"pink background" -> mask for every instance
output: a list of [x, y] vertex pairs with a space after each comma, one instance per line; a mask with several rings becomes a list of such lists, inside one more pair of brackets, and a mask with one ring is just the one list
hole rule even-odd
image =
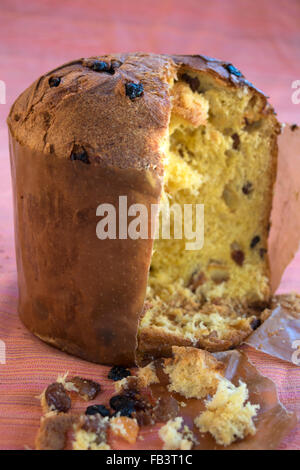
[[[43, 344], [29, 334], [19, 321], [16, 312], [17, 297], [16, 274], [13, 240], [13, 222], [7, 136], [7, 130], [5, 120], [14, 99], [41, 74], [65, 61], [80, 57], [125, 50], [182, 53], [200, 53], [228, 60], [241, 69], [248, 79], [269, 95], [281, 121], [300, 123], [300, 106], [292, 103], [292, 82], [300, 78], [300, 0], [261, 0], [257, 2], [250, 0], [164, 0], [116, 1], [50, 0], [0, 0], [0, 80], [5, 81], [7, 89], [7, 104], [0, 104], [0, 339], [6, 343], [6, 365], [0, 365], [0, 449], [23, 449], [24, 445], [33, 446], [34, 438], [39, 422], [40, 412], [38, 401], [34, 398], [60, 372], [68, 371], [100, 379], [105, 391], [100, 399], [104, 403], [112, 388], [105, 378], [107, 368], [93, 365], [70, 357]], [[300, 413], [300, 374], [298, 368], [249, 350], [250, 357], [261, 371], [276, 381], [280, 397], [287, 407]], [[300, 253], [286, 271], [280, 287], [280, 291], [300, 290]], [[281, 448], [300, 449], [300, 425], [282, 444]]]

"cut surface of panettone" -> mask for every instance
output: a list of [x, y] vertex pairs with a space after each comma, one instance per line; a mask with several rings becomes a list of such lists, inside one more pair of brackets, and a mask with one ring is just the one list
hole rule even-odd
[[[270, 296], [270, 286], [267, 244], [272, 197], [272, 190], [276, 172], [276, 136], [279, 131], [278, 123], [264, 96], [246, 84], [242, 87], [229, 86], [217, 77], [185, 67], [178, 71], [176, 77], [170, 86], [171, 103], [172, 107], [168, 132], [163, 146], [164, 158], [164, 184], [160, 208], [160, 227], [156, 235], [150, 269], [148, 293], [139, 331], [139, 350], [148, 356], [170, 355], [172, 345], [195, 346], [212, 351], [224, 350], [237, 345], [252, 332], [252, 327], [259, 312], [251, 307], [267, 304]], [[195, 230], [195, 208], [197, 204], [204, 204], [203, 246], [199, 249], [186, 249], [188, 241], [182, 221], [182, 239], [175, 239], [175, 218], [179, 216], [176, 208], [180, 207], [182, 215], [186, 204], [193, 205], [193, 230]], [[162, 231], [162, 215], [170, 217], [170, 239], [164, 239]]]
[[181, 347], [173, 346], [172, 351], [174, 357], [164, 360], [164, 371], [169, 377], [170, 384], [168, 386], [169, 391], [178, 393], [182, 395], [186, 398], [194, 398], [201, 399], [205, 397], [209, 394], [213, 394], [216, 392], [219, 382], [223, 375], [224, 365], [216, 359], [209, 353], [203, 350], [187, 347]]
[[234, 386], [230, 381], [224, 379], [220, 381], [216, 392], [212, 399], [206, 401], [206, 410], [195, 419], [195, 423], [201, 432], [209, 432], [215, 439], [219, 445], [227, 446], [238, 439], [242, 439], [249, 435], [255, 435], [256, 429], [253, 420], [259, 410], [259, 405], [254, 405], [249, 402], [245, 403], [248, 398], [248, 389], [246, 384], [241, 382], [238, 387]]

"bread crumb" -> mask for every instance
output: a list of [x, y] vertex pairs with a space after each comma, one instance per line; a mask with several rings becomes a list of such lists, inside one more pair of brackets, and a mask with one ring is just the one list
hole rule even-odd
[[173, 358], [164, 360], [164, 372], [169, 375], [170, 383], [168, 387], [169, 391], [179, 393], [186, 398], [203, 398], [209, 394], [215, 393], [219, 382], [222, 377], [224, 367], [222, 363], [216, 360], [213, 355], [206, 351], [193, 348], [172, 346]]
[[145, 388], [151, 385], [152, 384], [159, 383], [159, 380], [157, 376], [155, 366], [153, 362], [151, 362], [146, 366], [142, 368], [138, 369], [137, 375], [138, 379], [139, 385], [141, 388]]
[[249, 402], [245, 403], [249, 396], [246, 383], [241, 382], [237, 388], [226, 378], [220, 381], [216, 392], [212, 399], [206, 401], [206, 410], [197, 417], [194, 422], [201, 432], [209, 432], [215, 439], [219, 445], [227, 446], [238, 439], [242, 439], [248, 435], [254, 435], [256, 431], [252, 418], [256, 416], [257, 412], [260, 407], [259, 405], [253, 405]]
[[178, 417], [173, 420], [170, 420], [160, 429], [159, 434], [164, 443], [163, 448], [165, 450], [190, 450], [195, 442], [193, 432], [185, 425], [182, 431], [179, 431], [182, 426], [183, 421], [183, 417]]
[[109, 426], [109, 418], [100, 416], [99, 415], [89, 416], [82, 415], [78, 423], [76, 423], [74, 427], [74, 431], [73, 450], [109, 450], [110, 448], [106, 441], [107, 439], [107, 430]]
[[109, 450], [111, 449], [109, 445], [107, 443], [103, 442], [99, 444], [95, 442], [95, 434], [90, 432], [87, 432], [83, 430], [78, 430], [80, 431], [77, 431], [75, 439], [73, 443], [73, 450]]
[[127, 377], [115, 382], [115, 390], [119, 393], [130, 388], [135, 387], [138, 389], [149, 387], [150, 385], [155, 383], [159, 383], [159, 380], [157, 376], [155, 366], [153, 361], [146, 366], [137, 370], [137, 376], [131, 376]]

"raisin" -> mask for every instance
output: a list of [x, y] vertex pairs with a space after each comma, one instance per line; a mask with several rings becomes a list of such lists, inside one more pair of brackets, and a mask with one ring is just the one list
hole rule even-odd
[[108, 376], [108, 378], [114, 381], [118, 381], [129, 376], [131, 376], [131, 374], [130, 370], [121, 366], [115, 366], [109, 371]]
[[99, 414], [104, 417], [110, 416], [110, 412], [108, 408], [107, 408], [103, 405], [92, 405], [88, 407], [87, 408], [85, 412], [86, 415], [92, 415]]
[[242, 74], [236, 67], [229, 63], [224, 66], [229, 73], [238, 77], [242, 77]]
[[242, 266], [244, 262], [245, 256], [243, 251], [241, 250], [233, 250], [231, 254], [232, 259], [240, 266]]
[[189, 285], [189, 289], [190, 288], [192, 292], [195, 292], [198, 287], [202, 285], [206, 282], [206, 277], [204, 273], [202, 272], [193, 275]]
[[264, 248], [261, 248], [259, 251], [259, 252], [261, 259], [263, 259], [265, 255], [267, 252], [268, 251]]
[[50, 410], [54, 410], [60, 412], [64, 412], [64, 413], [68, 412], [71, 407], [71, 400], [64, 387], [61, 383], [56, 382], [50, 385], [49, 385], [45, 392], [45, 396], [46, 402]]
[[249, 195], [253, 190], [253, 184], [251, 182], [247, 181], [242, 188], [242, 190], [245, 195]]
[[70, 382], [74, 384], [77, 389], [80, 396], [87, 401], [89, 400], [93, 400], [98, 394], [100, 392], [101, 388], [100, 384], [88, 379], [85, 379], [77, 376], [71, 378]]
[[198, 78], [196, 77], [192, 77], [189, 75], [185, 73], [181, 76], [181, 77], [183, 81], [187, 83], [190, 87], [193, 92], [197, 91], [198, 90], [200, 86], [200, 82]]
[[114, 410], [118, 411], [124, 408], [132, 408], [133, 411], [135, 403], [135, 402], [133, 398], [129, 397], [124, 394], [125, 395], [117, 395], [113, 396], [110, 400], [110, 405]]
[[99, 72], [110, 72], [110, 65], [106, 62], [98, 60], [95, 60], [91, 65], [91, 67], [94, 71]]
[[260, 236], [255, 236], [252, 240], [250, 244], [250, 248], [254, 248], [260, 241]]
[[133, 407], [129, 406], [125, 406], [125, 407], [115, 411], [111, 416], [111, 418], [122, 416], [125, 416], [131, 418], [135, 416], [135, 411]]
[[84, 163], [89, 164], [90, 164], [89, 158], [85, 150], [84, 150], [77, 152], [73, 152], [70, 157], [72, 161], [78, 160]]
[[257, 318], [253, 320], [252, 321], [250, 324], [250, 325], [252, 329], [252, 330], [256, 330], [261, 324], [261, 320], [258, 318]]
[[48, 82], [50, 87], [57, 87], [59, 86], [61, 82], [61, 78], [57, 77], [50, 77]]
[[142, 83], [126, 83], [125, 85], [126, 95], [132, 100], [143, 95], [144, 91], [144, 89]]
[[291, 131], [294, 131], [298, 129], [300, 127], [296, 124], [294, 124], [290, 126]]
[[235, 133], [230, 137], [232, 137], [233, 143], [232, 147], [234, 148], [232, 149], [238, 150], [240, 147], [240, 138], [238, 134], [236, 133]]

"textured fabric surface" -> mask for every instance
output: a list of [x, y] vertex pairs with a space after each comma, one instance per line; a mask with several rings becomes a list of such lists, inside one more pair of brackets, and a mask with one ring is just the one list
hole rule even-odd
[[[122, 50], [141, 50], [157, 52], [190, 53], [202, 53], [232, 61], [260, 88], [268, 94], [277, 110], [279, 119], [299, 123], [300, 106], [292, 103], [292, 82], [299, 79], [300, 43], [299, 23], [300, 19], [300, 3], [296, 0], [262, 0], [253, 8], [253, 0], [213, 0], [209, 2], [197, 0], [175, 1], [156, 0], [140, 2], [111, 1], [56, 0], [40, 2], [36, 0], [2, 0], [0, 7], [0, 79], [6, 83], [6, 104], [0, 104], [0, 393], [0, 449], [22, 449], [26, 446], [33, 447], [41, 413], [39, 403], [35, 397], [60, 373], [67, 372], [95, 379], [101, 383], [103, 391], [96, 402], [105, 403], [113, 388], [112, 382], [106, 379], [108, 368], [88, 363], [69, 356], [44, 344], [30, 334], [19, 321], [17, 314], [17, 289], [13, 234], [13, 221], [7, 135], [5, 119], [14, 98], [40, 74], [65, 61], [78, 57]], [[253, 362], [262, 373], [276, 382], [280, 399], [289, 410], [295, 410], [300, 420], [300, 368], [272, 358], [248, 348], [244, 348]], [[300, 254], [298, 254], [287, 270], [281, 283], [279, 292], [300, 291]], [[282, 443], [280, 449], [300, 449], [300, 424]], [[156, 429], [143, 431], [144, 441], [139, 442], [143, 448], [152, 448], [158, 443]], [[4, 342], [6, 347], [6, 364], [1, 363]]]

